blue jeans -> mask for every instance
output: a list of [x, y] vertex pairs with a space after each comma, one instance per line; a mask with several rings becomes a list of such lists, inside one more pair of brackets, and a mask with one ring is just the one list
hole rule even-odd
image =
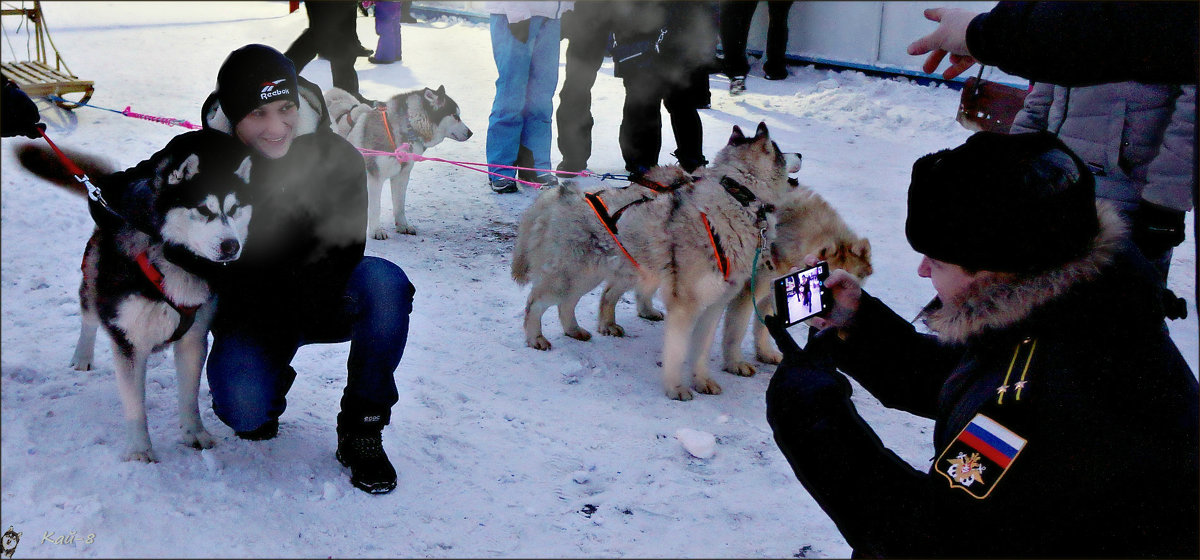
[[353, 271], [340, 305], [316, 310], [314, 320], [303, 323], [321, 328], [280, 325], [275, 328], [232, 328], [226, 331], [214, 331], [214, 339], [207, 366], [208, 380], [213, 399], [213, 408], [219, 418], [237, 432], [251, 431], [280, 416], [286, 408], [286, 395], [297, 374], [289, 365], [301, 345], [350, 341], [346, 385], [341, 402], [341, 411], [356, 415], [380, 415], [387, 423], [391, 406], [398, 401], [398, 393], [393, 375], [402, 357], [407, 338], [414, 288], [404, 272], [396, 265], [384, 259], [366, 256]]
[[[536, 16], [531, 19], [528, 39], [523, 43], [517, 41], [509, 30], [507, 16], [492, 13], [490, 26], [493, 54], [498, 72], [495, 97], [490, 115], [486, 146], [486, 156], [489, 164], [512, 165], [516, 162], [519, 146], [523, 146], [531, 151], [535, 168], [549, 169], [552, 137], [553, 96], [557, 87], [560, 46], [560, 20]], [[515, 170], [494, 168], [490, 171], [515, 178]]]

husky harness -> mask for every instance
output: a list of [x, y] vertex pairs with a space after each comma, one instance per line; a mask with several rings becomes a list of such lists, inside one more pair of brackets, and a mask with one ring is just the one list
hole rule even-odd
[[[615, 212], [610, 213], [606, 205], [597, 193], [585, 193], [584, 197], [617, 246], [636, 269], [640, 269], [639, 264], [625, 248], [617, 236], [618, 232], [617, 223], [622, 213], [630, 207], [652, 200], [644, 196], [623, 206]], [[705, 212], [701, 212], [700, 217], [708, 236], [718, 268], [725, 280], [729, 278], [729, 262], [721, 244], [719, 235], [714, 232]], [[632, 174], [629, 181], [650, 189], [657, 193], [672, 193], [682, 186], [699, 178], [690, 176], [681, 178], [667, 185], [651, 180], [640, 174]], [[719, 182], [727, 193], [745, 208], [758, 199], [752, 191], [726, 175]], [[764, 221], [766, 214], [774, 210], [774, 206], [763, 204], [755, 213], [758, 223]], [[759, 233], [765, 239], [765, 229]]]
[[149, 260], [145, 251], [141, 251], [136, 257], [136, 261], [145, 276], [163, 296], [165, 302], [181, 316], [177, 327], [166, 343], [171, 343], [179, 340], [192, 326], [195, 320], [195, 315], [200, 306], [179, 306], [174, 303], [165, 292], [163, 285], [164, 276]]

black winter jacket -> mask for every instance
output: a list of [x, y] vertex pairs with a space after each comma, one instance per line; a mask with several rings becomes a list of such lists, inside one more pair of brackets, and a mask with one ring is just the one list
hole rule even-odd
[[[844, 342], [828, 331], [817, 336], [805, 351], [787, 354], [768, 390], [768, 417], [779, 445], [802, 483], [835, 522], [857, 555], [916, 557], [1089, 557], [1196, 556], [1198, 552], [1200, 449], [1197, 381], [1165, 331], [1150, 265], [1120, 237], [1120, 221], [1111, 209], [1103, 213], [1104, 228], [1091, 254], [1058, 270], [1008, 284], [977, 284], [960, 308], [935, 310], [927, 321], [939, 336], [923, 335], [873, 297], [865, 296]], [[932, 464], [926, 473], [913, 468], [885, 447], [851, 405], [849, 383], [833, 369], [834, 363], [889, 407], [936, 420]], [[960, 432], [981, 413], [1023, 441], [1007, 469], [988, 463], [973, 487], [958, 477], [973, 448], [962, 446]]]
[[1091, 85], [1108, 82], [1135, 81], [1150, 83], [1196, 84], [1200, 70], [1200, 32], [1200, 5], [1196, 2], [1000, 2], [989, 12], [975, 17], [969, 25], [966, 38], [969, 51], [980, 63], [997, 66], [1003, 71], [1035, 81], [1067, 86]]
[[[251, 171], [253, 213], [243, 255], [213, 282], [220, 301], [213, 327], [215, 331], [249, 324], [256, 328], [319, 327], [307, 324], [314, 308], [340, 304], [350, 275], [364, 256], [367, 200], [365, 167], [362, 155], [349, 143], [331, 130], [327, 111], [319, 87], [300, 77], [300, 124], [287, 156], [273, 160], [254, 153]], [[213, 93], [203, 105], [204, 128], [230, 134], [234, 131]]]
[[[712, 62], [717, 41], [717, 30], [713, 23], [712, 8], [708, 2], [686, 1], [646, 1], [631, 3], [615, 3], [613, 19], [615, 28], [614, 38], [617, 45], [638, 45], [649, 49], [642, 55], [623, 63], [618, 61], [620, 47], [613, 48], [615, 66], [614, 75], [624, 78], [664, 80], [679, 86], [687, 85], [692, 72]], [[657, 42], [658, 52], [652, 49]]]

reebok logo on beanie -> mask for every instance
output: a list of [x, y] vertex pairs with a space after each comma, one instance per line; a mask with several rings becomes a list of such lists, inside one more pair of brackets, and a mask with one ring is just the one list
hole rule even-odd
[[271, 82], [266, 82], [262, 84], [262, 89], [260, 93], [260, 98], [264, 100], [268, 100], [273, 97], [291, 94], [290, 89], [275, 89], [279, 84], [286, 81], [286, 78], [282, 78]]
[[221, 107], [234, 126], [259, 106], [283, 99], [299, 104], [298, 78], [293, 64], [285, 55], [266, 45], [250, 44], [233, 51], [226, 59], [217, 74], [217, 97]]

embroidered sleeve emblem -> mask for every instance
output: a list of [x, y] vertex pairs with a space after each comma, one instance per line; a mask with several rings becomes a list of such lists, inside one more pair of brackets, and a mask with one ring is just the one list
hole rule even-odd
[[951, 488], [959, 488], [978, 500], [988, 496], [1016, 459], [1025, 445], [1026, 440], [983, 414], [977, 414], [948, 446], [937, 460], [935, 470], [949, 481]]

